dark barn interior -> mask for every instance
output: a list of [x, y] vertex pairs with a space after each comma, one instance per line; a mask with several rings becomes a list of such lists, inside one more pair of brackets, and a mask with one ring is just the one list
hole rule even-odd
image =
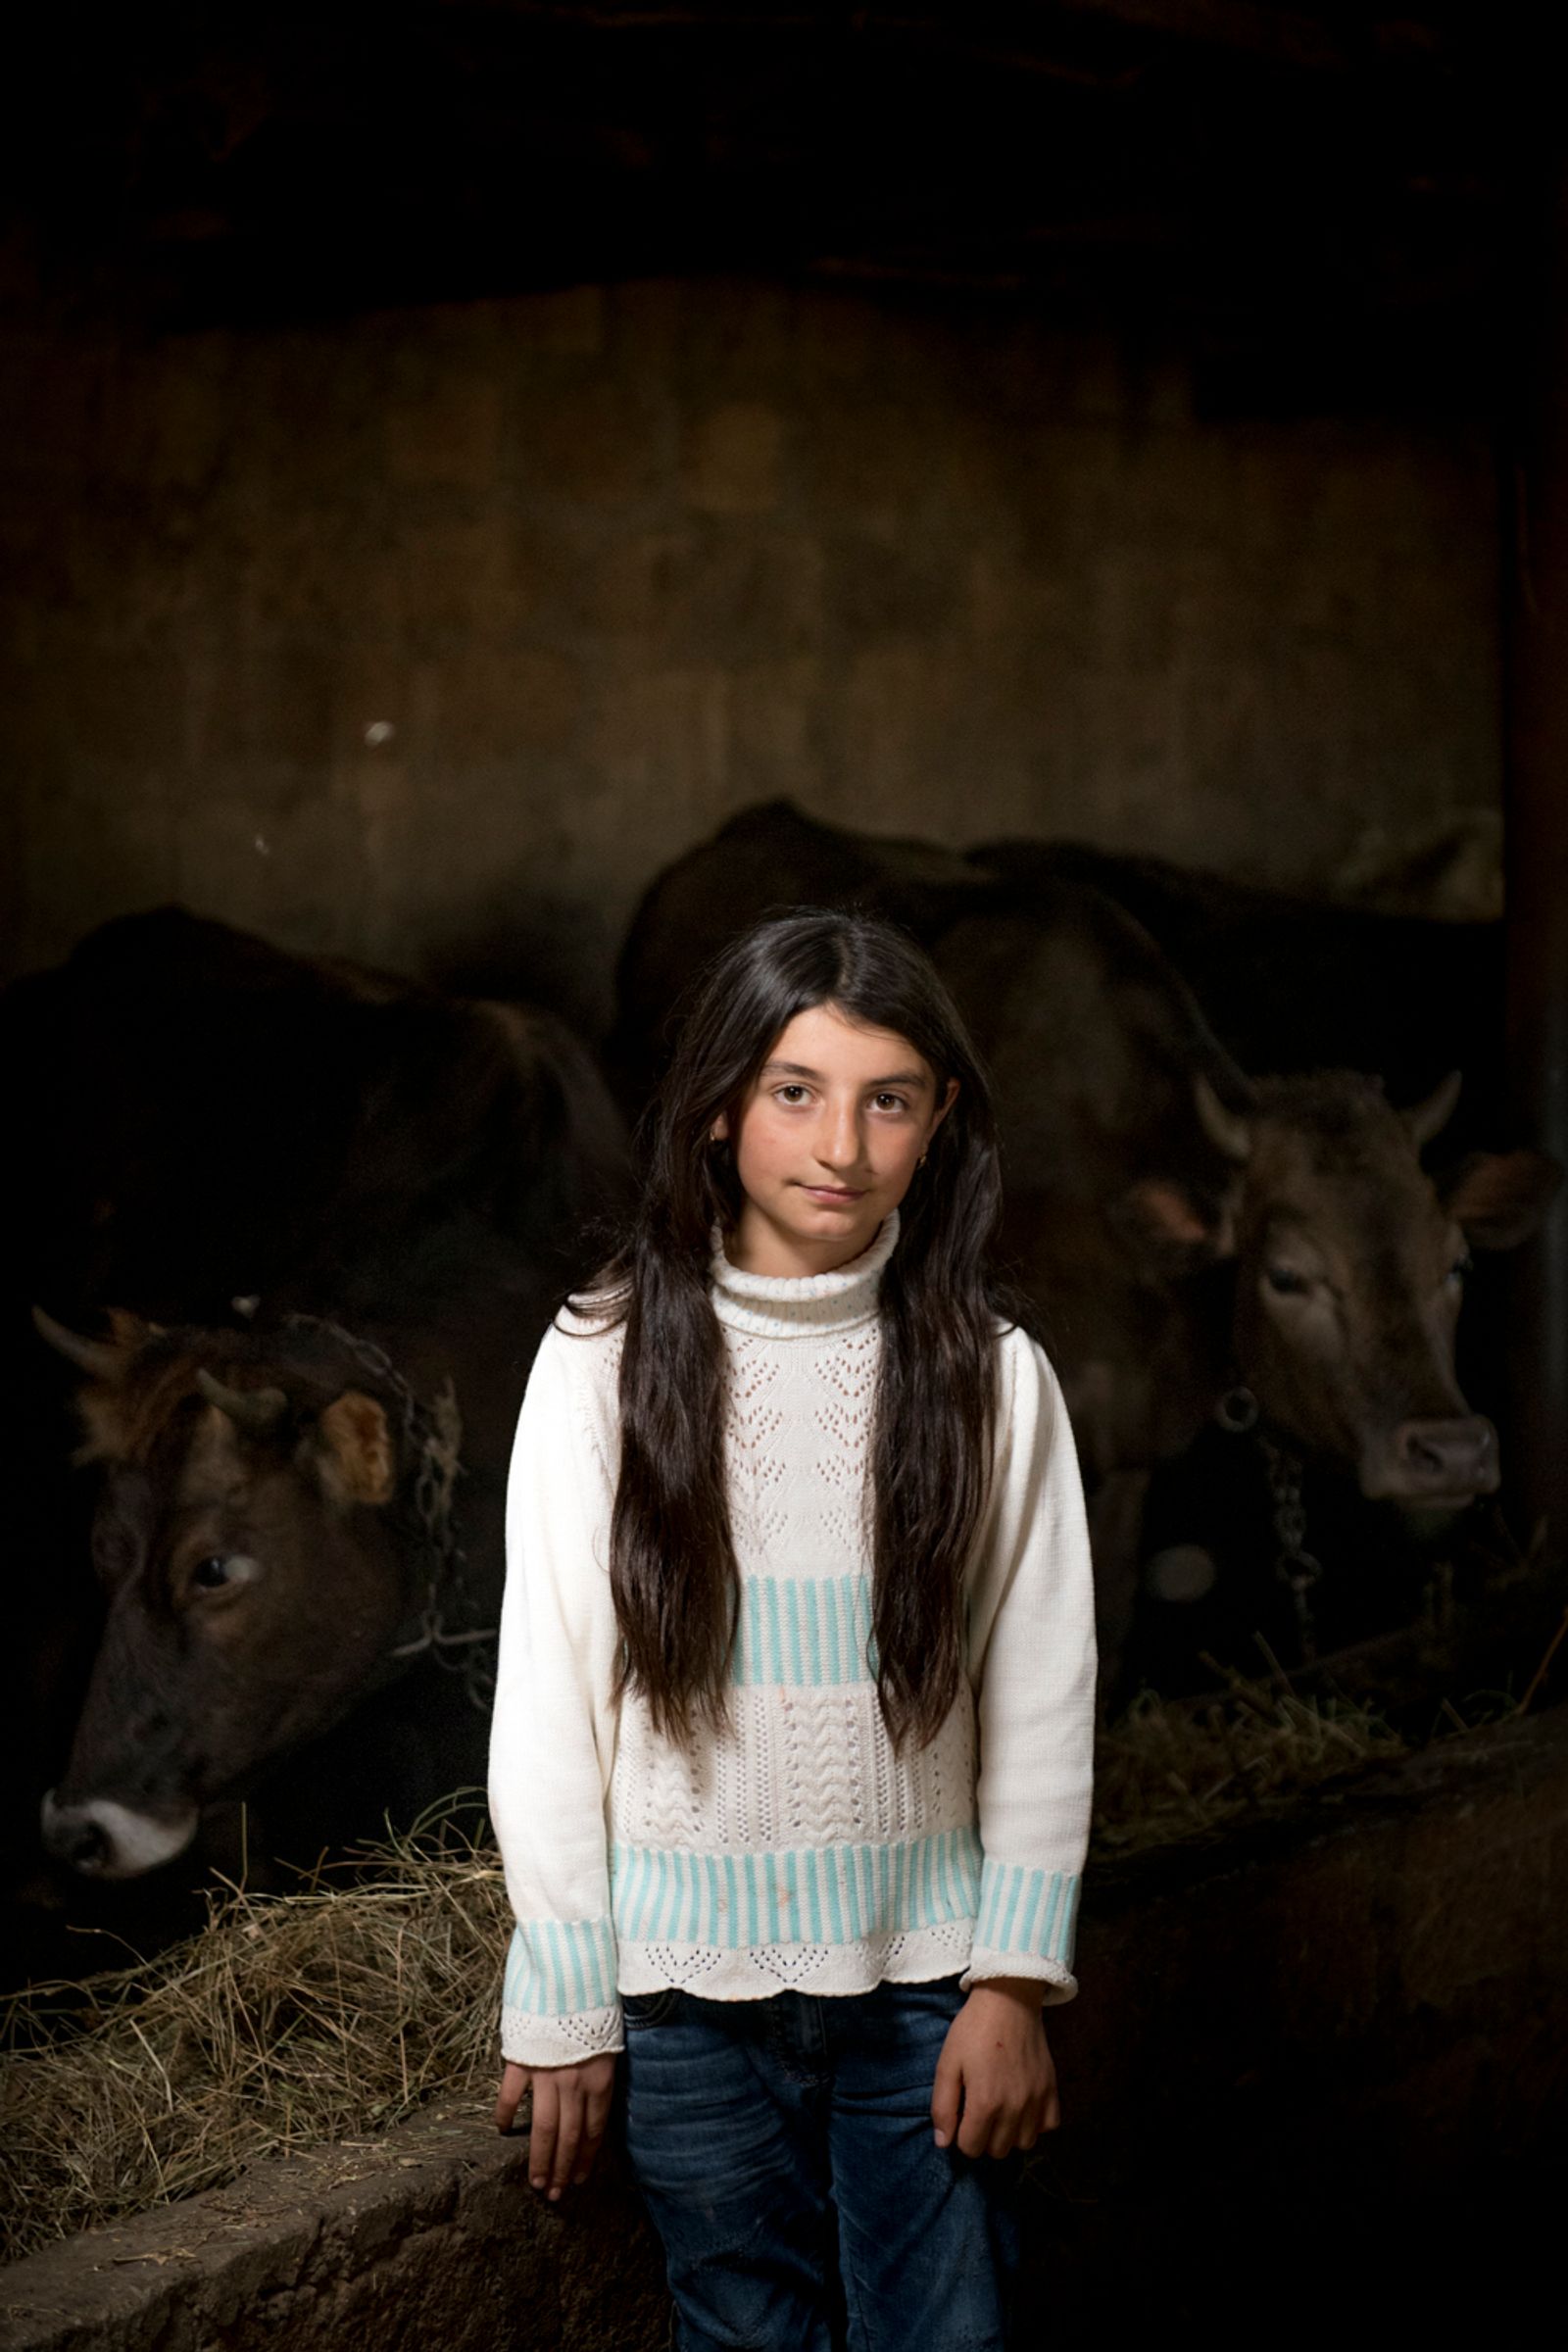
[[[81, 1973], [83, 1928], [152, 1949], [199, 1923], [205, 1874], [278, 1871], [473, 1779], [508, 1439], [533, 1341], [626, 1197], [626, 1151], [680, 991], [707, 950], [768, 906], [853, 899], [913, 929], [952, 982], [1003, 1087], [1013, 1253], [1062, 1364], [1098, 1510], [1108, 1710], [1256, 1685], [1371, 1708], [1412, 1748], [1447, 1728], [1560, 1724], [1568, 1516], [1568, 195], [1544, 31], [1469, 0], [1381, 10], [1324, 0], [1071, 0], [898, 9], [425, 0], [380, 12], [252, 3], [31, 16], [0, 91], [4, 795], [0, 1034], [11, 1112], [3, 1333], [14, 1625], [6, 1693], [24, 1756], [1, 1825], [12, 1983]], [[1041, 2244], [1070, 2316], [1203, 2320], [1319, 2274], [1335, 2324], [1505, 2308], [1538, 2257], [1535, 2180], [1560, 2148], [1568, 2045], [1543, 1941], [1438, 1992], [1383, 1954], [1375, 1968], [1398, 2073], [1362, 2097], [1330, 2019], [1255, 1996], [1259, 2080], [1288, 2084], [1264, 2128], [1240, 2039], [1212, 2098], [1181, 2063], [1148, 2113], [1191, 2144], [1194, 2185], [1162, 2207], [1153, 2149], [1083, 2190], [1067, 2134], [1043, 2175]], [[1135, 981], [1152, 1003], [1117, 1134], [1114, 1232], [1133, 1288], [1230, 1315], [1237, 1122], [1269, 1115], [1256, 1081], [1362, 1071], [1408, 1120], [1395, 1230], [1434, 1196], [1464, 1231], [1468, 1298], [1447, 1389], [1400, 1407], [1403, 1486], [1364, 1474], [1370, 1442], [1278, 1407], [1226, 1339], [1141, 1449], [1098, 1433], [1105, 1372], [1042, 1227], [1107, 1184], [1101, 1159], [1052, 1190], [1067, 1112], [1033, 1108]], [[156, 1707], [130, 1664], [103, 1690], [104, 1601], [172, 1375], [219, 1401], [273, 1381], [372, 1399], [327, 1464], [416, 1565], [369, 1654], [337, 1640], [324, 1582], [298, 1598], [318, 1655], [310, 1703], [228, 1696], [179, 1806], [155, 1790]], [[173, 1841], [130, 1855], [76, 1788], [93, 1740]], [[1530, 1870], [1561, 1850], [1560, 1787], [1542, 1779]], [[1282, 1910], [1280, 1967], [1313, 1970], [1311, 1923]], [[96, 1469], [72, 1467], [83, 1384]]]

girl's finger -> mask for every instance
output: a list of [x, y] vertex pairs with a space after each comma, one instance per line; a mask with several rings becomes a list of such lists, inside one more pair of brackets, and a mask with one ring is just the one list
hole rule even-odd
[[962, 2081], [960, 2062], [945, 2046], [937, 2067], [934, 2082], [931, 2109], [936, 2144], [941, 2147], [950, 2144], [958, 2126]]
[[541, 2189], [548, 2184], [554, 2160], [559, 2127], [559, 2088], [551, 2074], [546, 2072], [535, 2079], [532, 2122], [529, 2146], [529, 2174], [531, 2185]]
[[587, 2102], [587, 2126], [595, 2140], [602, 2138], [608, 2127], [612, 2108], [613, 2092], [613, 2074], [605, 2088], [590, 2093]]
[[1053, 2103], [1043, 2098], [1032, 2102], [1021, 2112], [1014, 2130], [1011, 2146], [1025, 2150], [1034, 2147], [1045, 2132], [1054, 2128], [1056, 2120]]
[[505, 2133], [511, 2131], [522, 2094], [528, 2085], [528, 2069], [509, 2061], [505, 2066], [494, 2115], [494, 2124], [498, 2132]]
[[558, 2139], [550, 2172], [549, 2192], [552, 2199], [558, 2198], [570, 2180], [577, 2164], [585, 2118], [581, 2082], [574, 2072], [564, 2076], [561, 2085], [561, 2116]]
[[593, 2168], [608, 2127], [612, 2093], [608, 2089], [590, 2095], [586, 2104], [585, 2127], [577, 2165], [572, 2175], [573, 2181], [579, 2184], [586, 2181]]

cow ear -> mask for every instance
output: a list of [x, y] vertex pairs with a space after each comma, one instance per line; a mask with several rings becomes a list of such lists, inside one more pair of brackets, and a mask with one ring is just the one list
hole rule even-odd
[[1187, 1272], [1235, 1252], [1234, 1222], [1228, 1205], [1205, 1204], [1185, 1182], [1169, 1177], [1151, 1177], [1138, 1180], [1112, 1202], [1109, 1213], [1113, 1226], [1152, 1271], [1169, 1275]]
[[107, 1381], [91, 1383], [76, 1394], [75, 1409], [84, 1437], [72, 1458], [79, 1465], [100, 1461], [114, 1462], [129, 1458], [131, 1450], [131, 1418], [127, 1399], [118, 1385]]
[[376, 1399], [351, 1389], [341, 1395], [319, 1415], [313, 1440], [319, 1475], [328, 1493], [339, 1502], [383, 1505], [394, 1495], [396, 1481], [395, 1453], [385, 1413]]
[[1440, 1196], [1473, 1247], [1492, 1250], [1512, 1249], [1535, 1232], [1561, 1186], [1565, 1170], [1555, 1158], [1531, 1149], [1499, 1153], [1474, 1153], [1463, 1159], [1440, 1189]]

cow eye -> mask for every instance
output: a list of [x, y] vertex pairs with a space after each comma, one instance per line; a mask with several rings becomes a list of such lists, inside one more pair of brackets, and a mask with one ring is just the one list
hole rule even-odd
[[200, 1591], [214, 1591], [252, 1581], [259, 1573], [259, 1563], [246, 1555], [228, 1554], [224, 1555], [210, 1555], [198, 1561], [192, 1571], [192, 1583]]
[[1271, 1265], [1266, 1270], [1266, 1279], [1271, 1289], [1278, 1295], [1298, 1295], [1305, 1292], [1309, 1287], [1309, 1279], [1292, 1267], [1282, 1265]]

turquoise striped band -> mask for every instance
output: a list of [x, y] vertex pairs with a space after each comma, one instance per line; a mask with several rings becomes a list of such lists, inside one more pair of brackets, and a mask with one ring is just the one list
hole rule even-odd
[[1018, 1953], [1056, 1963], [1069, 1971], [1072, 1966], [1080, 1887], [1078, 1875], [1000, 1865], [987, 1858], [983, 1867], [975, 1939], [975, 1948], [998, 1954]]
[[612, 2005], [617, 1998], [614, 1934], [610, 1919], [602, 1917], [591, 1921], [567, 1923], [549, 1920], [520, 1923], [514, 1928], [504, 1973], [504, 2006], [542, 2016], [565, 2015]]
[[863, 1574], [816, 1579], [795, 1579], [760, 1576], [744, 1578], [730, 1674], [737, 1685], [835, 1686], [875, 1680], [878, 1653], [871, 1635], [872, 1593], [871, 1579]]
[[843, 1844], [750, 1853], [709, 1853], [614, 1844], [611, 1854], [612, 1908], [616, 1934], [622, 1941], [686, 1943], [727, 1949], [805, 1943], [835, 1944], [975, 1917], [982, 1885], [979, 1832], [970, 1825], [905, 1843]]

